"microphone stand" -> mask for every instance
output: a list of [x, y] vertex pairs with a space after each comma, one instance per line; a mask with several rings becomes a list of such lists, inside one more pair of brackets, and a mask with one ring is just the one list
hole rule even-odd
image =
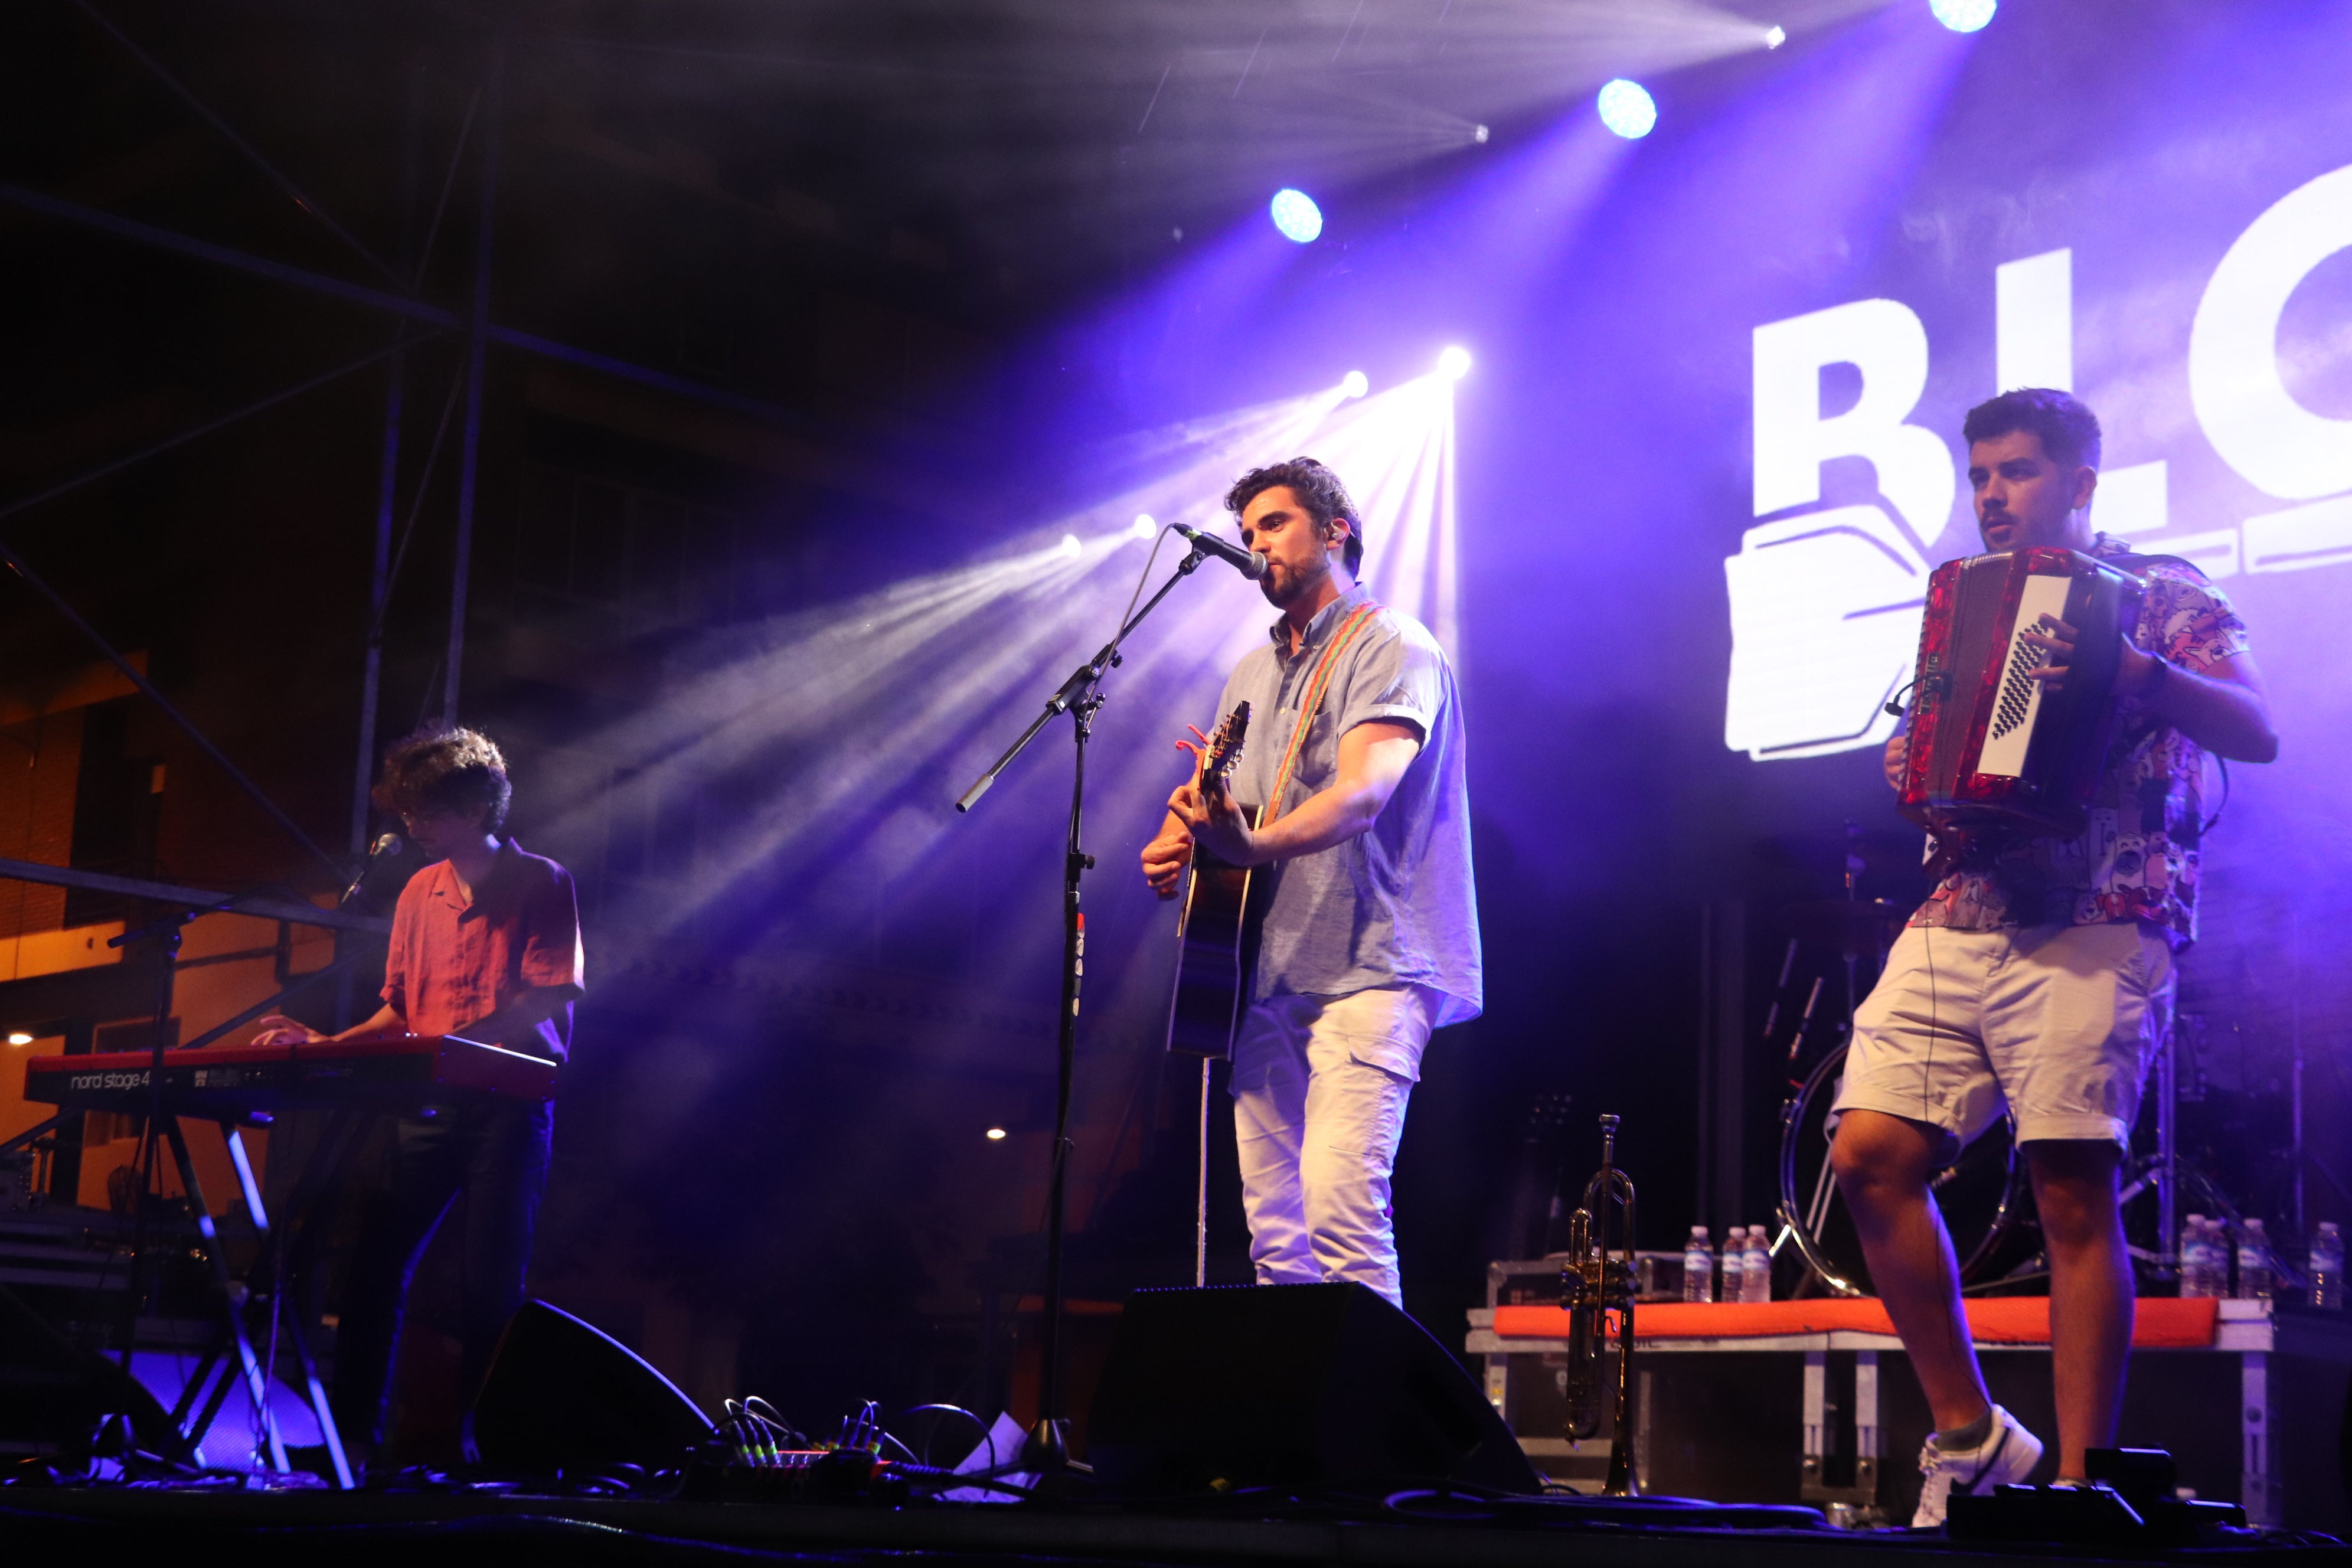
[[1063, 1310], [1066, 1184], [1071, 1147], [1068, 1133], [1084, 954], [1084, 918], [1081, 907], [1081, 879], [1096, 861], [1081, 848], [1087, 746], [1093, 719], [1105, 699], [1096, 689], [1107, 671], [1123, 662], [1119, 648], [1125, 639], [1209, 554], [1196, 544], [1156, 593], [1120, 626], [1116, 636], [1064, 682], [1041, 712], [955, 804], [959, 813], [969, 812], [1000, 775], [1049, 722], [1066, 711], [1074, 719], [1075, 768], [1064, 865], [1064, 959], [1058, 1022], [1056, 1107], [1049, 1183], [1039, 1415], [1029, 1435], [1022, 1463], [1044, 1470], [1060, 1469], [1068, 1464], [1066, 1421], [1062, 1408], [1060, 1347]]

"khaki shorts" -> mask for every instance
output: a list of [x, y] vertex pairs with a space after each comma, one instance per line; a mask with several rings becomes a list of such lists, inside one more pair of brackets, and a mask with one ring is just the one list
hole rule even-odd
[[1948, 1134], [1937, 1158], [1946, 1165], [2010, 1108], [2015, 1113], [2018, 1141], [2104, 1140], [2127, 1145], [2146, 1072], [2170, 1024], [2174, 981], [2172, 950], [2160, 930], [2139, 922], [1969, 930], [1915, 926], [1904, 930], [1874, 989], [1857, 1011], [1853, 1045], [1832, 1112], [1863, 1108], [1938, 1128]]

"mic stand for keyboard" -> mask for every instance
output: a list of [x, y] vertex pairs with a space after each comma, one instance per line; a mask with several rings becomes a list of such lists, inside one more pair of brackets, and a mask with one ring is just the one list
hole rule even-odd
[[1096, 688], [1107, 671], [1123, 662], [1118, 649], [1126, 638], [1208, 554], [1196, 544], [1157, 591], [1119, 628], [1116, 636], [1065, 681], [1039, 715], [955, 803], [959, 813], [969, 811], [1047, 723], [1066, 711], [1074, 720], [1075, 767], [1064, 862], [1064, 960], [1058, 1022], [1056, 1110], [1050, 1169], [1038, 1416], [1021, 1460], [1024, 1469], [1049, 1471], [1067, 1466], [1068, 1453], [1060, 1366], [1066, 1192], [1070, 1148], [1068, 1128], [1075, 1068], [1076, 1025], [1084, 964], [1084, 918], [1081, 907], [1081, 879], [1096, 862], [1081, 849], [1086, 756], [1092, 721], [1104, 699]]

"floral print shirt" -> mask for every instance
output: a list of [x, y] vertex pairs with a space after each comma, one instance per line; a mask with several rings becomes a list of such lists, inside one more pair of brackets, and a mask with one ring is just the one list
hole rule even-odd
[[[2091, 805], [2086, 830], [2075, 837], [2021, 840], [2000, 852], [1988, 868], [1956, 872], [1938, 886], [1911, 920], [1912, 925], [1984, 931], [2007, 925], [2110, 923], [2139, 919], [2162, 929], [2176, 950], [2195, 940], [2199, 846], [2202, 823], [2203, 750], [2170, 726], [2153, 721], [2127, 699], [2119, 711], [2107, 768]], [[2225, 596], [2191, 565], [2161, 557], [2124, 562], [2147, 585], [2134, 644], [2188, 671], [2201, 674], [2250, 646], [2246, 626]], [[2123, 543], [2102, 532], [2086, 553], [2105, 561], [2132, 555]]]

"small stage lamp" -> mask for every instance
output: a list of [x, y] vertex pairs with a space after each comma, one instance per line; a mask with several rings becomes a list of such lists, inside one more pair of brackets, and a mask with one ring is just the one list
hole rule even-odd
[[1596, 107], [1603, 124], [1613, 133], [1627, 140], [1644, 138], [1654, 129], [1658, 116], [1654, 99], [1641, 84], [1625, 79], [1615, 79], [1605, 84], [1597, 95]]
[[1324, 226], [1323, 216], [1317, 204], [1305, 192], [1286, 187], [1276, 193], [1270, 204], [1269, 211], [1274, 225], [1286, 238], [1301, 245], [1311, 243], [1319, 237]]

